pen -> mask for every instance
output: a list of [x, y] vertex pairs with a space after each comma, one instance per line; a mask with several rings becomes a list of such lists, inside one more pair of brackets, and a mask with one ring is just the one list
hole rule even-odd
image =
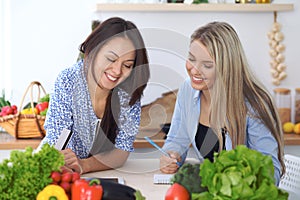
[[[148, 137], [146, 137], [148, 136], [144, 137], [148, 142], [162, 153], [166, 156], [171, 158], [169, 154], [165, 151], [152, 140]], [[179, 166], [181, 164], [178, 162], [175, 163]]]

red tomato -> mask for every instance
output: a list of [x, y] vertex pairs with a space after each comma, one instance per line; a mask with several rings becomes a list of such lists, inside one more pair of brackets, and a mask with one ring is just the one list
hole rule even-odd
[[13, 111], [17, 110], [17, 106], [16, 105], [12, 105], [11, 107], [13, 110]]
[[46, 102], [43, 102], [38, 104], [37, 103], [36, 107], [40, 113], [41, 112], [44, 111], [47, 107], [48, 109], [48, 104], [50, 103]]
[[3, 108], [2, 106], [1, 114], [2, 112], [2, 116], [4, 116], [8, 115], [13, 114], [13, 109], [9, 106], [4, 106]]
[[73, 172], [72, 177], [72, 181], [70, 182], [74, 182], [79, 179], [80, 179], [80, 174], [77, 172]]
[[66, 172], [62, 174], [61, 177], [61, 181], [64, 182], [71, 182], [72, 180], [72, 173], [70, 172]]
[[66, 193], [70, 192], [71, 188], [71, 183], [69, 182], [62, 181], [59, 185], [64, 189]]
[[53, 171], [51, 174], [51, 177], [54, 183], [59, 183], [61, 179], [61, 173], [57, 171]]
[[187, 189], [183, 186], [177, 183], [174, 183], [167, 191], [166, 195], [165, 196], [165, 200], [190, 200], [190, 195]]

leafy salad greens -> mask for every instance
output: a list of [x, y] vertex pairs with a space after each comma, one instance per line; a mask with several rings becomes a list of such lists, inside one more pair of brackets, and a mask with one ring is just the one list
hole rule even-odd
[[63, 155], [57, 150], [53, 147], [46, 143], [38, 152], [34, 152], [31, 147], [27, 147], [25, 151], [15, 150], [12, 151], [9, 159], [5, 159], [0, 165], [0, 199], [3, 200], [19, 199], [26, 200], [31, 200], [36, 198], [36, 196], [44, 187], [52, 182], [52, 180], [50, 177], [52, 171], [59, 171], [64, 164], [64, 159]]
[[289, 194], [285, 191], [277, 187], [274, 183], [274, 168], [272, 158], [257, 151], [250, 149], [243, 145], [238, 145], [235, 149], [228, 151], [222, 151], [218, 154], [215, 154], [213, 163], [206, 159], [204, 161], [200, 166], [200, 170], [199, 174], [202, 178], [201, 187], [207, 187], [208, 191], [200, 193], [192, 193], [192, 200], [234, 200], [238, 199], [253, 200], [262, 200], [260, 199], [269, 200], [287, 200]]

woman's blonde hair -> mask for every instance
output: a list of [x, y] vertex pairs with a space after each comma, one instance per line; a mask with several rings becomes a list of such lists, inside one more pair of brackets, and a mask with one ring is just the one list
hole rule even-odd
[[278, 143], [278, 157], [282, 167], [282, 176], [285, 171], [285, 167], [283, 159], [283, 136], [281, 124], [277, 110], [272, 97], [260, 82], [254, 76], [250, 71], [248, 62], [241, 43], [237, 34], [233, 27], [227, 23], [223, 22], [211, 22], [195, 31], [191, 37], [191, 42], [195, 40], [200, 41], [206, 48], [215, 62], [216, 68], [216, 79], [211, 94], [212, 103], [211, 107], [210, 122], [212, 127], [219, 137], [220, 149], [224, 146], [221, 133], [221, 129], [225, 127], [229, 134], [232, 140], [233, 148], [237, 145], [246, 143], [246, 117], [248, 115], [261, 121], [270, 131]]

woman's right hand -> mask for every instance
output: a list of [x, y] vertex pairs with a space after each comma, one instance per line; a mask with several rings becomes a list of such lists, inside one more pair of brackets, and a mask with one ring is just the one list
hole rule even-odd
[[180, 155], [176, 152], [168, 151], [170, 152], [166, 152], [170, 155], [170, 157], [163, 155], [160, 159], [160, 171], [163, 173], [170, 174], [175, 173], [178, 169], [179, 167], [177, 163], [181, 161], [181, 159]]
[[82, 165], [81, 161], [71, 149], [65, 149], [60, 152], [64, 155], [65, 160], [65, 164], [63, 169], [70, 171], [70, 170], [78, 172], [80, 174], [84, 173], [83, 168], [82, 170]]

